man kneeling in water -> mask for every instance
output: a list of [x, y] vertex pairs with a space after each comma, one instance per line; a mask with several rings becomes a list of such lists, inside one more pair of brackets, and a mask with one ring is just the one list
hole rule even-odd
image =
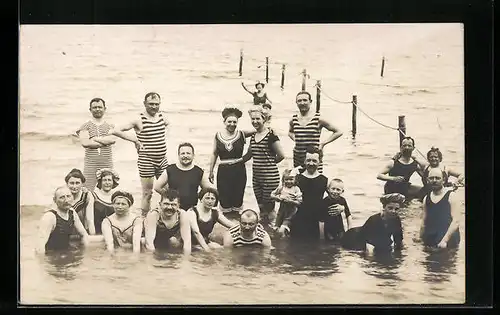
[[259, 245], [265, 247], [271, 247], [271, 240], [268, 234], [258, 222], [259, 220], [259, 216], [258, 212], [252, 209], [244, 209], [240, 215], [240, 223], [226, 231], [223, 241], [224, 247], [238, 247], [250, 245]]

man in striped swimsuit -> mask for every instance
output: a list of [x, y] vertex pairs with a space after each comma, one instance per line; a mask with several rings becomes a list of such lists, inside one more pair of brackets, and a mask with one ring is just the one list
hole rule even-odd
[[[307, 147], [312, 146], [317, 146], [321, 150], [323, 150], [324, 146], [332, 142], [342, 136], [343, 133], [336, 127], [328, 121], [321, 117], [320, 113], [316, 113], [310, 110], [311, 108], [312, 99], [310, 93], [305, 91], [302, 91], [297, 94], [296, 99], [297, 106], [299, 110], [299, 114], [294, 114], [289, 123], [289, 137], [295, 142], [295, 146], [293, 150], [293, 159], [294, 167], [301, 167], [303, 170], [304, 161]], [[332, 133], [325, 141], [320, 142], [321, 131], [324, 128], [332, 132]], [[320, 163], [318, 170], [322, 173], [322, 163]]]
[[259, 218], [257, 211], [250, 209], [246, 209], [241, 212], [240, 219], [240, 223], [227, 231], [224, 235], [223, 241], [224, 247], [239, 247], [253, 245], [267, 247], [271, 247], [271, 240], [269, 235], [259, 223], [258, 224]]
[[81, 145], [85, 148], [84, 167], [84, 176], [86, 180], [83, 185], [90, 191], [93, 191], [96, 185], [96, 173], [99, 169], [106, 168], [113, 169], [112, 146], [115, 142], [114, 138], [110, 133], [110, 131], [113, 127], [113, 125], [105, 121], [103, 117], [106, 110], [105, 100], [99, 98], [95, 98], [90, 101], [89, 111], [92, 113], [93, 118], [82, 125], [76, 133], [78, 135]]
[[[120, 128], [113, 130], [112, 134], [129, 141], [134, 142], [138, 153], [138, 159], [137, 163], [142, 187], [142, 198], [141, 205], [142, 213], [144, 216], [149, 212], [155, 176], [157, 179], [167, 167], [167, 154], [166, 135], [168, 123], [167, 119], [159, 111], [161, 101], [160, 94], [151, 92], [145, 95], [144, 101], [145, 111], [141, 113], [139, 117], [131, 121]], [[136, 134], [136, 139], [132, 139], [124, 132], [133, 129]]]

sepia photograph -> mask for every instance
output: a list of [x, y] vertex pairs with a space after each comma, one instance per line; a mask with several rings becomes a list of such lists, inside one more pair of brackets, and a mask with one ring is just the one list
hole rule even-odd
[[466, 293], [466, 265], [464, 27], [462, 23], [414, 23], [318, 24], [189, 24], [111, 25], [97, 24], [19, 25], [19, 304], [26, 305], [267, 305], [464, 304]]

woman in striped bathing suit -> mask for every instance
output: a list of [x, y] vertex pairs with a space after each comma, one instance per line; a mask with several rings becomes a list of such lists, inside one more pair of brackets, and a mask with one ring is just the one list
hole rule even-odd
[[255, 246], [271, 247], [271, 240], [269, 235], [259, 223], [259, 213], [252, 209], [244, 209], [240, 216], [240, 223], [227, 231], [224, 236], [224, 247], [232, 247]]
[[94, 199], [94, 203], [88, 210], [92, 209], [94, 213], [94, 221], [95, 233], [99, 235], [102, 234], [101, 225], [104, 219], [109, 216], [115, 212], [112, 202], [111, 197], [114, 192], [114, 190], [118, 185], [119, 177], [117, 173], [109, 169], [104, 169], [97, 171], [96, 178], [97, 176], [97, 184], [95, 189], [92, 193]]
[[221, 164], [225, 163], [244, 163], [253, 158], [252, 168], [253, 176], [252, 180], [254, 193], [259, 206], [263, 222], [267, 224], [274, 221], [274, 211], [275, 203], [270, 197], [271, 192], [279, 186], [280, 180], [280, 176], [277, 165], [280, 162], [284, 159], [284, 154], [278, 136], [272, 131], [264, 125], [265, 121], [265, 116], [260, 108], [256, 108], [249, 111], [253, 127], [257, 130], [256, 134], [252, 135], [248, 152], [241, 158], [231, 160], [221, 161]]
[[107, 217], [102, 222], [102, 232], [107, 250], [112, 253], [116, 247], [132, 247], [134, 253], [139, 253], [141, 245], [141, 235], [143, 230], [142, 217], [131, 214], [130, 209], [134, 202], [133, 196], [130, 193], [122, 191], [115, 191], [111, 197], [112, 203], [115, 213]]
[[94, 203], [94, 198], [92, 194], [88, 190], [82, 186], [87, 180], [79, 169], [73, 169], [65, 176], [65, 181], [72, 194], [74, 202], [72, 207], [78, 215], [83, 225], [90, 235], [95, 235], [94, 218], [94, 212], [92, 206]]
[[[150, 209], [150, 204], [153, 191], [154, 179], [158, 179], [168, 165], [167, 156], [166, 134], [169, 123], [164, 115], [159, 111], [161, 101], [160, 94], [151, 92], [145, 95], [144, 101], [145, 111], [140, 114], [139, 118], [135, 119], [123, 126], [112, 131], [112, 134], [125, 140], [134, 142], [138, 153], [138, 159], [137, 163], [142, 187], [142, 195], [141, 208], [144, 217]], [[136, 139], [132, 139], [124, 132], [134, 128], [136, 135]]]
[[106, 109], [105, 102], [102, 98], [95, 98], [90, 101], [90, 112], [92, 113], [93, 119], [88, 121], [82, 125], [76, 133], [79, 137], [81, 145], [85, 148], [84, 165], [84, 175], [87, 180], [85, 181], [84, 185], [90, 192], [95, 188], [96, 182], [95, 175], [97, 170], [104, 168], [113, 168], [112, 146], [115, 142], [110, 132], [114, 125], [112, 125], [102, 119]]
[[[310, 93], [301, 90], [296, 97], [296, 102], [299, 110], [299, 114], [294, 114], [289, 123], [289, 137], [295, 142], [295, 146], [293, 150], [293, 159], [294, 167], [304, 167], [304, 162], [306, 150], [309, 146], [315, 146], [322, 150], [323, 150], [324, 146], [332, 142], [342, 136], [343, 133], [335, 126], [321, 117], [320, 113], [311, 111], [311, 105], [312, 99]], [[333, 133], [323, 142], [320, 141], [321, 131], [325, 128]], [[317, 171], [322, 172], [323, 165], [321, 162]]]

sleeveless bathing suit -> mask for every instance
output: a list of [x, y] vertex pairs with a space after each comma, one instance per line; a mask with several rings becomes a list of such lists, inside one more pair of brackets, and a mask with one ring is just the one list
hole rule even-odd
[[258, 105], [265, 104], [267, 99], [267, 96], [265, 92], [263, 95], [264, 96], [258, 96], [257, 92], [254, 92], [253, 94], [252, 92], [254, 105]]
[[406, 182], [398, 183], [390, 181], [387, 181], [384, 186], [384, 194], [396, 193], [400, 193], [406, 197], [408, 197], [408, 190], [410, 186], [410, 179], [414, 172], [417, 172], [418, 163], [414, 160], [409, 164], [404, 164], [399, 161], [399, 159], [394, 160], [394, 164], [393, 168], [389, 171], [388, 176], [400, 176], [404, 177], [405, 181]]
[[[108, 168], [113, 169], [113, 163], [112, 146], [108, 145], [100, 148], [85, 148], [84, 165], [84, 171], [83, 173], [86, 180], [83, 185], [90, 191], [93, 191], [97, 183], [96, 174], [97, 170], [104, 168]], [[91, 121], [84, 123], [76, 133], [79, 134], [80, 131], [87, 130], [89, 134], [89, 138], [92, 139], [93, 137], [109, 135], [109, 131], [115, 126], [106, 122], [99, 125], [97, 125]]]
[[[312, 146], [319, 146], [320, 140], [321, 130], [319, 122], [320, 117], [320, 113], [315, 113], [311, 120], [305, 125], [300, 124], [297, 113], [292, 116], [292, 124], [293, 132], [295, 136], [295, 145], [293, 149], [293, 159], [294, 167], [303, 166], [305, 161], [306, 151], [307, 147]], [[321, 160], [317, 170], [322, 174], [323, 164]]]
[[154, 240], [154, 244], [155, 248], [164, 249], [169, 247], [169, 240], [171, 237], [175, 237], [181, 241], [180, 230], [180, 214], [177, 214], [177, 221], [174, 226], [170, 228], [166, 227], [164, 223], [161, 219], [161, 214], [156, 208], [155, 210], [159, 215], [157, 222], [156, 231], [156, 235]]
[[87, 228], [86, 223], [85, 217], [86, 215], [86, 208], [88, 204], [88, 191], [84, 192], [83, 191], [79, 199], [72, 206], [75, 211], [78, 215], [81, 221], [85, 228]]
[[[218, 221], [218, 211], [214, 209], [211, 210], [211, 217], [208, 221], [204, 221], [200, 218], [198, 210], [195, 206], [190, 209], [195, 212], [200, 233], [201, 233], [207, 243], [209, 242], [209, 237], [210, 233], [212, 233], [214, 226]], [[194, 236], [193, 234], [192, 236], [192, 244], [197, 244], [198, 242]]]
[[101, 226], [103, 219], [114, 213], [114, 209], [112, 205], [112, 203], [107, 202], [100, 198], [98, 194], [94, 192], [92, 192], [95, 201], [94, 202], [94, 222], [95, 230], [97, 235], [101, 235], [102, 233]]
[[178, 190], [180, 197], [180, 207], [185, 210], [187, 210], [194, 206], [198, 203], [198, 188], [200, 187], [204, 171], [199, 167], [195, 165], [192, 169], [186, 171], [178, 168], [176, 164], [170, 164], [166, 169], [168, 176], [168, 185], [170, 189]]
[[[242, 207], [244, 194], [247, 178], [245, 164], [241, 163], [230, 165], [219, 165], [217, 172], [217, 188], [219, 195], [219, 200], [221, 208], [225, 209]], [[215, 137], [217, 153], [221, 161], [228, 159], [242, 158], [244, 148], [246, 141], [244, 133], [241, 131], [237, 130], [234, 137], [230, 139], [224, 139], [219, 131], [217, 132]]]
[[[430, 199], [431, 193], [428, 193], [425, 204], [427, 209], [426, 218], [424, 224], [423, 241], [426, 246], [436, 246], [442, 239], [446, 233], [452, 221], [451, 210], [451, 206], [449, 201], [449, 197], [452, 191], [447, 191], [440, 201], [435, 203]], [[459, 245], [460, 239], [460, 233], [458, 227], [450, 237], [448, 243], [448, 247], [455, 247]]]
[[46, 250], [62, 250], [70, 248], [70, 236], [73, 232], [74, 228], [74, 222], [73, 211], [70, 210], [68, 214], [68, 220], [63, 219], [56, 211], [51, 209], [47, 211], [54, 214], [56, 218], [56, 225], [54, 229], [51, 233], [45, 247]]
[[158, 120], [154, 121], [150, 119], [141, 112], [140, 117], [143, 128], [141, 132], [136, 132], [137, 139], [143, 144], [144, 149], [139, 152], [137, 164], [138, 166], [140, 178], [159, 177], [168, 164], [167, 161], [167, 150], [165, 133], [166, 129], [165, 122], [161, 113], [158, 114]]
[[108, 217], [104, 218], [110, 223], [111, 229], [113, 237], [114, 245], [116, 247], [124, 247], [124, 245], [132, 245], [133, 241], [132, 242], [133, 234], [133, 228], [135, 224], [135, 221], [140, 218], [138, 217], [134, 218], [130, 226], [129, 226], [122, 231], [119, 227], [115, 226]]

